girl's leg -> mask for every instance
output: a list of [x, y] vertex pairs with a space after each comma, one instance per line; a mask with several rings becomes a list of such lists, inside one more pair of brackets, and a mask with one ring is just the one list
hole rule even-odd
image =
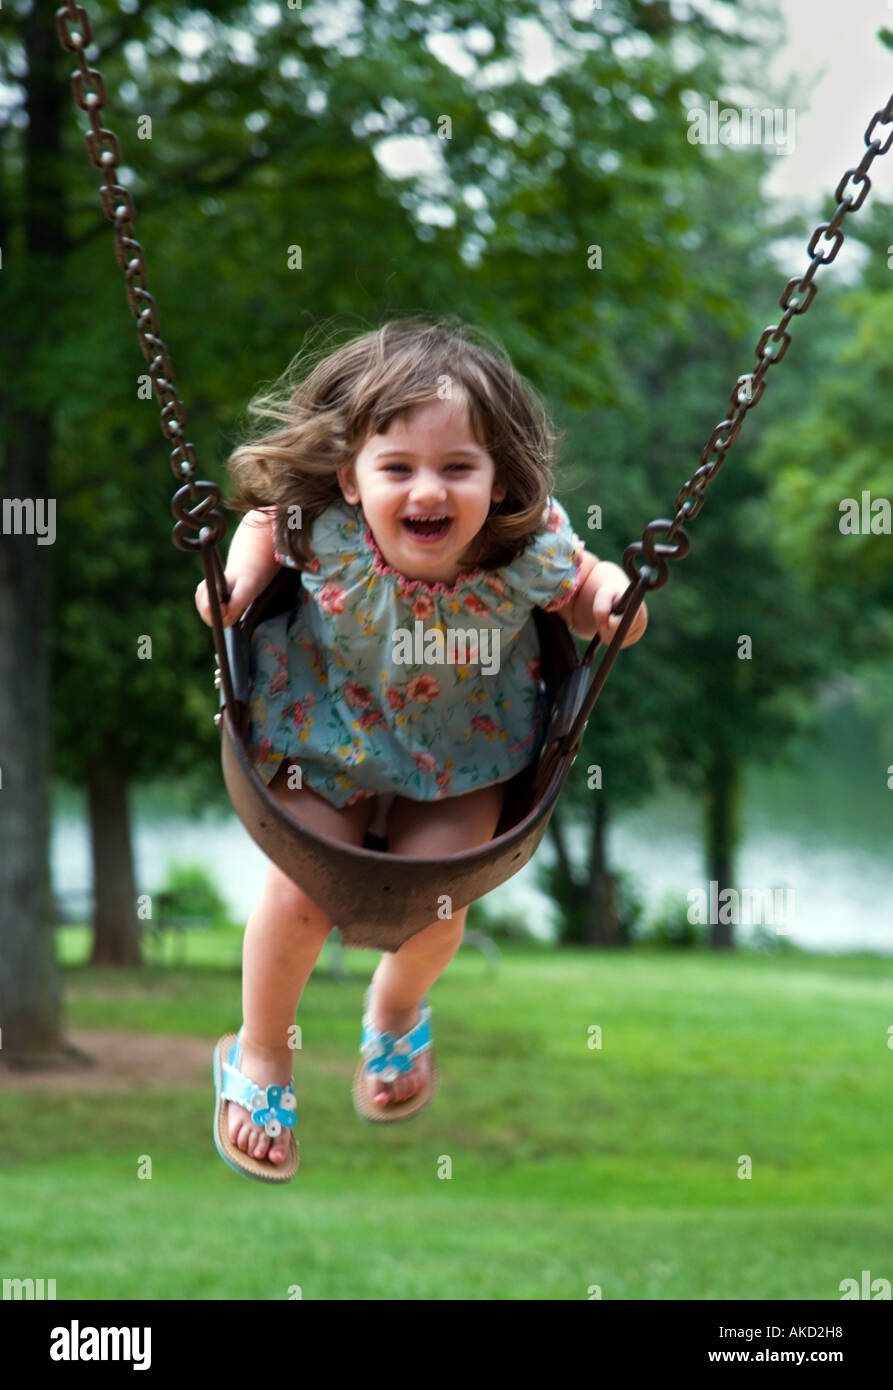
[[[285, 1085], [292, 1078], [294, 1059], [289, 1033], [303, 989], [332, 926], [325, 914], [271, 862], [262, 896], [247, 921], [243, 944], [242, 1006], [244, 1023], [239, 1068], [261, 1087], [271, 1084]], [[286, 1130], [273, 1141], [251, 1121], [248, 1110], [230, 1102], [227, 1116], [230, 1138], [237, 1147], [261, 1159], [268, 1155], [275, 1162], [283, 1160], [289, 1148]]]
[[[384, 953], [373, 975], [370, 1005], [374, 1025], [381, 1031], [390, 1031], [402, 1035], [418, 1022], [420, 1001], [453, 958], [463, 939], [467, 908], [455, 910], [452, 917], [436, 921], [408, 941], [395, 953]], [[498, 784], [440, 802], [420, 803], [397, 796], [388, 821], [388, 848], [393, 853], [426, 857], [454, 853], [490, 841], [500, 817], [506, 784]], [[380, 1083], [370, 1092], [374, 1101], [402, 1100], [418, 1091], [425, 1082], [429, 1063], [424, 1053], [414, 1064], [411, 1074], [390, 1084]]]
[[[243, 1031], [239, 1069], [260, 1085], [286, 1084], [292, 1077], [294, 1055], [289, 1032], [305, 985], [332, 926], [330, 917], [274, 864], [269, 864], [263, 893], [247, 922], [243, 946]], [[339, 810], [306, 787], [302, 791], [289, 790], [278, 773], [270, 787], [295, 818], [347, 843], [361, 844], [374, 807], [374, 797]], [[288, 1152], [287, 1131], [272, 1141], [258, 1126], [252, 1124], [247, 1110], [229, 1101], [227, 1121], [232, 1142], [255, 1157], [280, 1162]]]

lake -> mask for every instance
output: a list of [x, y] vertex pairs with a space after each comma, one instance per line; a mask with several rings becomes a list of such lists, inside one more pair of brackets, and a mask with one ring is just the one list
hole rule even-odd
[[[746, 776], [742, 810], [742, 840], [737, 859], [736, 888], [756, 894], [749, 903], [742, 899], [737, 939], [748, 939], [749, 923], [760, 919], [752, 904], [790, 906], [790, 914], [775, 919], [784, 938], [803, 948], [835, 952], [862, 949], [893, 953], [893, 792], [887, 786], [887, 766], [893, 763], [893, 747], [886, 747], [880, 731], [845, 700], [829, 700], [824, 710], [822, 742], [799, 749], [794, 767], [750, 767]], [[235, 918], [245, 920], [262, 886], [266, 859], [230, 811], [199, 817], [164, 811], [157, 792], [136, 792], [133, 811], [138, 892], [159, 891], [169, 860], [199, 861], [209, 865]], [[612, 866], [635, 872], [637, 889], [650, 916], [668, 892], [684, 897], [700, 889], [708, 900], [709, 888], [702, 860], [700, 807], [691, 797], [669, 789], [640, 808], [616, 816], [609, 829], [608, 848]], [[85, 915], [89, 910], [90, 857], [88, 837], [78, 797], [61, 789], [54, 799], [52, 866], [55, 894], [67, 911]], [[548, 832], [532, 863], [485, 900], [495, 912], [516, 912], [539, 936], [548, 936], [554, 923], [554, 908], [536, 886], [536, 863], [554, 855]], [[589, 833], [565, 820], [566, 837], [581, 863]]]

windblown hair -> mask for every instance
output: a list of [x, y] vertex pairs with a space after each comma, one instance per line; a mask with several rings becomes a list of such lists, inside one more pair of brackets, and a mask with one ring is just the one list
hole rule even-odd
[[[539, 394], [514, 368], [501, 346], [491, 350], [470, 341], [473, 330], [452, 315], [434, 322], [418, 317], [396, 320], [352, 339], [321, 358], [306, 375], [306, 354], [299, 352], [272, 388], [260, 391], [246, 407], [248, 414], [278, 424], [235, 448], [227, 461], [235, 492], [225, 505], [236, 511], [277, 507], [277, 546], [281, 555], [290, 554], [297, 565], [307, 564], [313, 520], [334, 503], [344, 501], [335, 470], [353, 462], [370, 436], [387, 432], [392, 420], [445, 395], [466, 401], [473, 436], [495, 461], [495, 483], [505, 483], [506, 497], [493, 505], [473, 548], [470, 563], [489, 570], [510, 563], [543, 528], [543, 511], [554, 486], [552, 466], [557, 439]], [[289, 505], [300, 505], [301, 528], [288, 527]]]

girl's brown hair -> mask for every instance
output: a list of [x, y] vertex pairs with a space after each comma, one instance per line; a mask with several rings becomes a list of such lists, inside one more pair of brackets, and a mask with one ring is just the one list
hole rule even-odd
[[[422, 317], [395, 320], [351, 340], [326, 355], [306, 375], [306, 354], [299, 353], [271, 389], [262, 391], [247, 405], [247, 413], [280, 426], [238, 446], [227, 460], [235, 491], [226, 506], [239, 511], [277, 507], [277, 548], [301, 566], [310, 558], [309, 544], [313, 520], [335, 502], [344, 502], [335, 470], [354, 461], [370, 434], [386, 433], [392, 420], [431, 400], [459, 395], [467, 402], [471, 431], [495, 462], [495, 482], [506, 484], [506, 498], [492, 505], [469, 562], [481, 568], [498, 568], [517, 556], [542, 528], [544, 507], [554, 487], [552, 464], [557, 439], [538, 392], [516, 371], [500, 345], [482, 347], [470, 339], [474, 330], [454, 315], [430, 322]], [[289, 507], [300, 505], [300, 530], [288, 527]]]

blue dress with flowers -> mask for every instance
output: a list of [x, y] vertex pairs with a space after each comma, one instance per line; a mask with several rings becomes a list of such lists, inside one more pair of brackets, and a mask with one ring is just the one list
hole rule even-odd
[[282, 763], [301, 768], [301, 781], [338, 808], [380, 793], [396, 793], [420, 802], [446, 798], [510, 779], [538, 755], [548, 702], [539, 669], [539, 639], [532, 612], [535, 605], [553, 612], [569, 602], [580, 584], [583, 548], [562, 505], [550, 497], [545, 530], [504, 568], [462, 573], [451, 585], [407, 578], [386, 565], [359, 505], [338, 501], [316, 518], [311, 533], [312, 558], [301, 571], [301, 601], [296, 608], [260, 623], [252, 635], [249, 747], [260, 776], [269, 783]]

